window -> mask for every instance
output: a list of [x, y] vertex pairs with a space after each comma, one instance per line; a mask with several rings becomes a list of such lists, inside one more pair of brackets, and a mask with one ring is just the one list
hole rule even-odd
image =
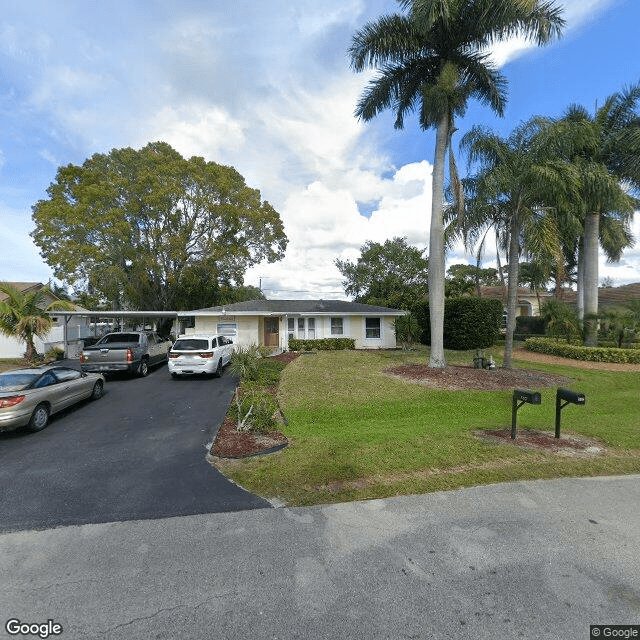
[[307, 338], [311, 340], [315, 339], [315, 318], [308, 318], [307, 321]]
[[233, 322], [223, 323], [219, 322], [217, 325], [217, 333], [224, 335], [233, 336], [237, 336], [237, 323]]
[[298, 318], [298, 337], [300, 338], [304, 338], [305, 336], [305, 319], [303, 318]]
[[343, 335], [343, 318], [331, 317], [331, 335]]
[[365, 327], [366, 331], [365, 336], [368, 339], [380, 339], [381, 335], [381, 323], [380, 318], [365, 318]]
[[59, 382], [65, 382], [78, 379], [82, 376], [81, 372], [77, 370], [69, 368], [56, 368], [52, 370], [52, 371]]
[[290, 340], [295, 338], [295, 319], [293, 318], [288, 318], [288, 339]]

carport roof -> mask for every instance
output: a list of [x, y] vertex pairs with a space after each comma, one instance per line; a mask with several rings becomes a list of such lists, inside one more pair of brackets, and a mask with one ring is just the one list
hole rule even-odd
[[178, 312], [178, 316], [228, 315], [263, 315], [282, 314], [286, 315], [301, 314], [309, 314], [320, 315], [329, 314], [352, 315], [382, 315], [397, 316], [406, 315], [406, 311], [386, 307], [339, 300], [252, 300], [226, 305], [218, 306], [191, 311], [184, 311]]

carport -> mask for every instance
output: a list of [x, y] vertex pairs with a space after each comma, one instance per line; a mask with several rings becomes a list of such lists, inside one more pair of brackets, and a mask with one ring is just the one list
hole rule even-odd
[[135, 326], [141, 325], [144, 329], [148, 320], [152, 320], [155, 327], [160, 319], [171, 319], [175, 327], [178, 317], [178, 311], [172, 311], [64, 311], [60, 310], [58, 311], [49, 311], [48, 314], [53, 317], [62, 318], [64, 358], [69, 358], [69, 347], [68, 324], [71, 318], [89, 318], [89, 325], [93, 324], [93, 336], [98, 338], [98, 326], [101, 321], [107, 321], [105, 324], [113, 331], [117, 326], [117, 330], [125, 329], [125, 320], [135, 320]]

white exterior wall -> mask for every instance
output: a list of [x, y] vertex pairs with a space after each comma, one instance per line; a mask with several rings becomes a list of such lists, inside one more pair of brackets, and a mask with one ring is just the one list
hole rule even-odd
[[222, 315], [218, 316], [195, 316], [195, 328], [185, 330], [187, 334], [213, 334], [218, 333], [217, 326], [219, 322], [226, 323], [236, 323], [238, 332], [236, 336], [229, 336], [235, 344], [246, 346], [253, 344], [259, 344], [258, 317], [249, 317], [239, 316]]
[[[78, 358], [83, 345], [82, 340], [93, 335], [91, 329], [85, 324], [70, 321], [67, 328], [68, 358]], [[53, 327], [43, 340], [37, 337], [33, 338], [37, 353], [44, 355], [46, 352], [55, 347], [64, 348], [64, 326], [61, 324]], [[26, 351], [26, 344], [18, 339], [2, 335], [0, 335], [0, 358], [22, 358]]]

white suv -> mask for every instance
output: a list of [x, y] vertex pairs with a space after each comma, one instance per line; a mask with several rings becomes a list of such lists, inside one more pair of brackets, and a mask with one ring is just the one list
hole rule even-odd
[[168, 369], [174, 379], [181, 375], [208, 374], [214, 374], [218, 377], [222, 376], [223, 367], [230, 362], [233, 352], [233, 342], [225, 336], [219, 335], [183, 335], [178, 337], [168, 355]]

